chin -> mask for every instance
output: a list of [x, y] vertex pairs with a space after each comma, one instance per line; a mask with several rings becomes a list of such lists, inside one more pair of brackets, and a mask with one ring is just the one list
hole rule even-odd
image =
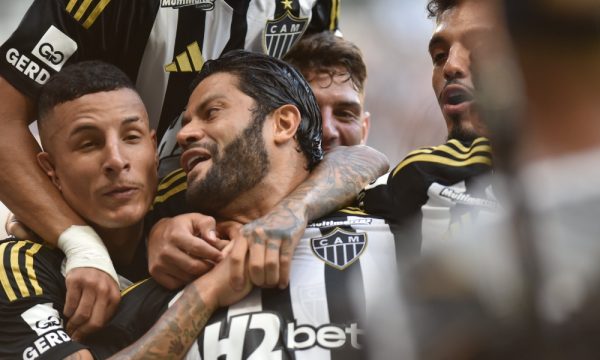
[[129, 227], [137, 224], [142, 221], [146, 213], [145, 211], [141, 211], [136, 209], [123, 209], [125, 210], [110, 213], [103, 217], [103, 219], [95, 223], [104, 228], [118, 230], [116, 229]]

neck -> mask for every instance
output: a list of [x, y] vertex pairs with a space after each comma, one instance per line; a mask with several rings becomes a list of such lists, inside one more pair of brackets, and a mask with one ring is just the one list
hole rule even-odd
[[306, 169], [306, 161], [302, 155], [298, 154], [294, 147], [295, 156], [275, 158], [274, 156], [270, 157], [270, 171], [261, 182], [252, 189], [238, 196], [235, 200], [219, 211], [216, 217], [218, 221], [227, 221], [231, 220], [244, 224], [248, 223], [265, 215], [270, 212], [273, 208], [307, 178], [309, 173]]
[[123, 266], [128, 265], [132, 262], [139, 243], [142, 239], [143, 233], [143, 220], [137, 223], [128, 227], [116, 229], [110, 229], [94, 226], [95, 230], [104, 241], [112, 261], [117, 265]]

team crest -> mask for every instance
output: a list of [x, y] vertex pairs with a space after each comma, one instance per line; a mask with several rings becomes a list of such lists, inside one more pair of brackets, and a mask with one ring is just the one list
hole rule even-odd
[[189, 6], [194, 6], [199, 9], [207, 11], [210, 11], [214, 9], [214, 4], [215, 0], [161, 0], [161, 7], [170, 7], [176, 9]]
[[343, 270], [357, 260], [363, 252], [367, 244], [367, 235], [364, 233], [356, 233], [344, 230], [336, 227], [333, 231], [323, 237], [311, 238], [311, 247], [315, 255], [329, 265], [339, 270]]
[[286, 13], [277, 19], [273, 20], [268, 20], [263, 33], [263, 45], [265, 53], [273, 57], [280, 58], [284, 56], [288, 51], [302, 35], [306, 30], [308, 22], [308, 18], [298, 18], [294, 16], [287, 10]]

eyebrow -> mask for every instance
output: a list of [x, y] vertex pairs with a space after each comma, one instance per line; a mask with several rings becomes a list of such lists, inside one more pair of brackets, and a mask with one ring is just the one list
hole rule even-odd
[[[193, 110], [193, 114], [197, 115], [199, 116], [204, 110], [208, 105], [210, 103], [216, 100], [221, 99], [226, 99], [227, 97], [223, 94], [214, 94], [201, 101]], [[189, 122], [191, 120], [189, 116], [187, 116], [184, 111], [184, 115], [182, 118], [182, 122], [185, 123]]]
[[[69, 136], [71, 137], [78, 134], [82, 132], [89, 131], [97, 129], [98, 128], [94, 125], [90, 124], [83, 124], [76, 127], [70, 132]], [[135, 116], [130, 116], [123, 119], [121, 123], [121, 127], [140, 121], [142, 119], [138, 116], [133, 115]]]

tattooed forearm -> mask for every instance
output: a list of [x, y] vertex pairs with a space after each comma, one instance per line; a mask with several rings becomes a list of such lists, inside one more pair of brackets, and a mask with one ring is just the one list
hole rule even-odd
[[186, 287], [182, 295], [162, 316], [156, 324], [141, 338], [136, 342], [112, 357], [110, 359], [182, 359], [203, 328], [216, 307], [205, 304], [196, 286], [192, 283]]
[[300, 206], [305, 206], [305, 213], [308, 220], [313, 220], [349, 204], [356, 199], [357, 193], [369, 183], [385, 173], [389, 167], [388, 159], [381, 153], [367, 146], [353, 146], [349, 147], [339, 147], [327, 153], [323, 161], [314, 169], [309, 178], [280, 203], [280, 207], [286, 207], [294, 214]]

